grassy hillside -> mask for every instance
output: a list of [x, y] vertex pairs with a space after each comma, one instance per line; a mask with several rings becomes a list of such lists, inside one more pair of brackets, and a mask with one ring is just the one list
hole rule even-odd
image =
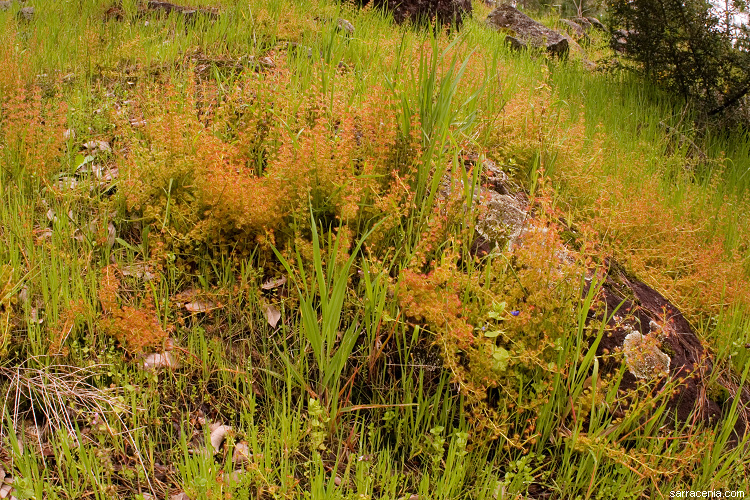
[[[535, 53], [509, 52], [503, 37], [482, 24], [488, 10], [480, 5], [459, 34], [397, 26], [379, 11], [313, 0], [187, 2], [181, 5], [220, 8], [191, 14], [147, 12], [135, 0], [35, 2], [31, 20], [19, 14], [18, 2], [0, 13], [0, 382], [4, 399], [0, 458], [16, 498], [56, 499], [383, 498], [659, 498], [677, 490], [749, 490], [747, 440], [730, 447], [740, 400], [718, 385], [719, 376], [744, 386], [750, 355], [750, 136], [697, 131], [690, 109], [622, 70], [597, 36], [585, 52], [560, 61]], [[589, 348], [608, 328], [586, 316], [595, 307], [602, 269], [614, 261], [680, 307], [709, 350], [714, 369], [708, 386], [728, 410], [715, 426], [690, 425], [664, 410], [669, 390], [650, 395], [655, 383], [644, 380], [635, 398], [617, 391], [626, 366], [610, 377], [599, 376], [600, 359]], [[533, 214], [521, 244], [500, 245], [487, 255], [476, 253], [476, 226], [488, 218], [483, 202], [489, 166], [501, 168]]]

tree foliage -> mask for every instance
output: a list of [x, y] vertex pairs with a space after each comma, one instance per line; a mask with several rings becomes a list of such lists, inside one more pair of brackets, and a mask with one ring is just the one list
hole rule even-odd
[[[750, 91], [750, 59], [748, 31], [745, 27], [734, 25], [731, 17], [704, 0], [610, 0], [608, 9], [614, 29], [620, 30], [618, 35], [626, 39], [625, 54], [639, 64], [649, 78], [691, 100], [699, 102], [709, 114], [717, 114], [741, 102]], [[726, 4], [736, 10], [744, 10], [747, 6], [747, 0]]]

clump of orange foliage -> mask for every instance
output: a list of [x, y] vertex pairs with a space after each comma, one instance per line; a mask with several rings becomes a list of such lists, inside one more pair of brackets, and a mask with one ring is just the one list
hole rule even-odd
[[[386, 88], [374, 88], [356, 105], [347, 104], [345, 91], [334, 92], [332, 100], [315, 93], [301, 96], [289, 87], [290, 71], [280, 59], [277, 68], [262, 77], [243, 80], [232, 93], [218, 99], [204, 86], [198, 101], [191, 91], [181, 92], [171, 83], [157, 89], [145, 86], [140, 93], [145, 99], [141, 104], [146, 124], [137, 136], [127, 134], [120, 138], [127, 153], [119, 158], [124, 173], [122, 183], [127, 209], [158, 230], [150, 236], [184, 258], [201, 251], [221, 249], [245, 255], [257, 247], [272, 243], [281, 249], [293, 240], [293, 226], [304, 231], [310, 207], [318, 219], [334, 227], [346, 224], [360, 228], [360, 220], [383, 216], [382, 208], [393, 210], [393, 227], [397, 227], [402, 217], [403, 185], [411, 181], [412, 162], [418, 161], [418, 148], [413, 147], [414, 138], [401, 138], [396, 125], [397, 111]], [[369, 240], [370, 246], [377, 246], [378, 234]], [[381, 231], [380, 236], [387, 238], [391, 233]], [[122, 129], [130, 126], [123, 120]]]
[[585, 118], [585, 110], [556, 104], [556, 92], [546, 81], [549, 77], [543, 70], [541, 79], [530, 94], [517, 93], [505, 106], [494, 131], [495, 155], [526, 170], [534, 160], [539, 168], [545, 168], [556, 190], [558, 203], [577, 230], [591, 236], [590, 256], [602, 262], [608, 257], [613, 257], [679, 307], [685, 315], [698, 324], [701, 318], [735, 306], [750, 307], [750, 256], [746, 242], [750, 240], [750, 227], [744, 219], [750, 210], [750, 195], [724, 194], [723, 176], [724, 158], [706, 159], [714, 174], [706, 186], [694, 180], [695, 159], [685, 157], [685, 153], [650, 143], [623, 143], [600, 125], [592, 128]]
[[3, 68], [0, 72], [0, 136], [3, 140], [0, 144], [0, 155], [6, 168], [12, 171], [24, 171], [43, 180], [60, 168], [61, 151], [65, 141], [65, 133], [67, 118], [67, 106], [65, 101], [43, 98], [43, 91], [49, 93], [60, 93], [59, 82], [47, 82], [45, 89], [29, 80], [35, 73], [27, 58], [21, 57], [15, 53], [18, 44], [16, 31], [9, 27], [0, 37], [0, 62]]
[[99, 299], [103, 314], [98, 320], [98, 326], [105, 333], [112, 336], [127, 350], [132, 353], [140, 353], [147, 349], [161, 346], [166, 339], [168, 334], [162, 327], [156, 315], [153, 304], [145, 304], [139, 307], [135, 307], [128, 305], [120, 305], [118, 294], [120, 287], [120, 281], [117, 268], [114, 264], [103, 268], [99, 286]]

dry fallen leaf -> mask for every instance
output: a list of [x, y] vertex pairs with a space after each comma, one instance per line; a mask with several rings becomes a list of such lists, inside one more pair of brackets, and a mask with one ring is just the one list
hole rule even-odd
[[43, 230], [36, 232], [36, 239], [39, 243], [40, 242], [46, 239], [51, 238], [53, 233], [51, 229], [47, 228], [43, 229]]
[[93, 173], [95, 168], [101, 168], [101, 167], [92, 163], [95, 159], [95, 157], [91, 155], [87, 155], [84, 159], [78, 166], [76, 169], [76, 174], [80, 176], [88, 175]]
[[196, 298], [197, 298], [200, 293], [200, 291], [194, 288], [190, 288], [173, 295], [172, 299], [179, 302], [187, 302], [191, 301]]
[[184, 306], [188, 311], [195, 313], [201, 313], [209, 311], [218, 308], [214, 302], [208, 300], [204, 301], [197, 300], [187, 303], [185, 303]]
[[113, 223], [109, 222], [108, 224], [107, 231], [108, 232], [107, 239], [107, 246], [110, 248], [114, 245], [116, 238], [117, 233]]
[[92, 165], [90, 171], [98, 180], [106, 182], [111, 182], [119, 177], [119, 167], [110, 167], [99, 165]]
[[191, 499], [185, 492], [181, 492], [170, 496], [170, 500], [191, 500]]
[[76, 188], [78, 184], [78, 180], [74, 177], [68, 176], [62, 176], [57, 180], [56, 186], [59, 190], [63, 190], [67, 189], [72, 190]]
[[145, 357], [142, 365], [141, 365], [144, 370], [156, 370], [162, 368], [179, 368], [179, 361], [173, 353], [169, 352], [163, 353], [153, 353], [149, 354]]
[[244, 442], [237, 443], [235, 446], [232, 458], [233, 463], [236, 467], [244, 465], [249, 463], [250, 453], [248, 443]]
[[281, 318], [281, 314], [275, 306], [271, 304], [265, 304], [263, 307], [266, 318], [269, 324], [272, 328], [276, 326]]
[[195, 413], [193, 417], [191, 417], [190, 421], [192, 425], [198, 425], [202, 426], [206, 424], [206, 419], [205, 414], [203, 410], [199, 408]]
[[104, 183], [109, 182], [116, 180], [119, 176], [119, 167], [111, 167], [106, 169], [101, 172], [101, 179]]
[[268, 280], [261, 285], [262, 290], [270, 290], [281, 286], [287, 282], [287, 277], [285, 276], [280, 277], [282, 278]]
[[3, 499], [7, 497], [11, 494], [11, 490], [14, 488], [9, 484], [3, 484], [0, 488], [0, 499]]
[[32, 323], [41, 324], [44, 322], [44, 319], [39, 317], [39, 312], [38, 308], [34, 307], [33, 307], [30, 312], [30, 320]]
[[109, 143], [105, 141], [99, 140], [92, 140], [83, 144], [83, 147], [91, 151], [110, 152], [111, 150]]
[[220, 451], [222, 443], [223, 443], [227, 433], [231, 430], [231, 426], [224, 425], [215, 423], [210, 426], [211, 431], [210, 438], [211, 444], [217, 453]]
[[244, 472], [243, 470], [234, 470], [233, 472], [224, 474], [223, 477], [224, 482], [228, 484], [235, 484], [239, 483]]
[[147, 264], [143, 263], [139, 263], [126, 266], [122, 269], [122, 274], [125, 276], [132, 276], [136, 278], [141, 279], [148, 281], [152, 280], [155, 276], [150, 270]]

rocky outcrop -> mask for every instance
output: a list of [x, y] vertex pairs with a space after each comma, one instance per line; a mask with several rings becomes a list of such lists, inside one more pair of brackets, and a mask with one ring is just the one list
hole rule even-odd
[[[588, 323], [606, 321], [604, 333], [596, 349], [600, 377], [617, 376], [622, 368], [626, 369], [618, 386], [621, 396], [611, 410], [615, 418], [625, 416], [630, 403], [648, 393], [655, 395], [662, 394], [671, 420], [694, 425], [714, 425], [721, 421], [735, 399], [739, 399], [739, 414], [730, 443], [737, 443], [750, 428], [750, 391], [739, 387], [729, 377], [715, 373], [711, 355], [704, 347], [695, 330], [678, 308], [653, 288], [626, 273], [622, 267], [611, 261], [606, 263], [606, 273], [599, 279], [597, 293], [587, 316]], [[483, 188], [480, 196], [483, 215], [476, 226], [477, 236], [472, 246], [473, 253], [480, 258], [495, 252], [502, 252], [524, 244], [524, 238], [533, 238], [533, 229], [529, 223], [533, 216], [523, 192], [511, 184], [502, 169], [489, 160], [485, 160], [482, 169]], [[555, 254], [563, 267], [571, 256], [568, 249], [563, 247]], [[595, 280], [592, 272], [585, 277], [584, 297]]]
[[[33, 19], [35, 11], [33, 6], [27, 6], [19, 9], [16, 15], [19, 20], [27, 21], [31, 21]], [[5, 11], [10, 9], [14, 3], [23, 3], [23, 0], [2, 0], [0, 3], [0, 11]]]
[[337, 30], [344, 32], [349, 35], [353, 35], [355, 31], [355, 28], [353, 24], [347, 20], [342, 18], [337, 18]]
[[523, 193], [519, 189], [510, 187], [507, 175], [492, 160], [484, 160], [484, 181], [488, 189], [484, 190], [483, 213], [476, 226], [476, 231], [479, 237], [475, 243], [475, 250], [479, 256], [486, 255], [495, 250], [513, 249], [523, 231], [528, 213], [528, 201]]
[[499, 31], [510, 31], [505, 41], [515, 49], [522, 49], [530, 46], [543, 49], [559, 57], [566, 57], [570, 48], [570, 42], [566, 37], [534, 20], [510, 5], [502, 4], [488, 15], [487, 21], [490, 26]]
[[613, 32], [610, 41], [610, 47], [615, 51], [621, 53], [626, 53], [628, 49], [628, 39], [634, 32], [627, 30], [617, 30]]
[[593, 27], [591, 23], [587, 18], [583, 17], [574, 17], [567, 20], [573, 22], [582, 28], [585, 32], [589, 32]]
[[391, 13], [397, 23], [410, 22], [418, 24], [435, 20], [438, 24], [452, 26], [460, 28], [463, 22], [464, 17], [470, 16], [472, 12], [471, 0], [359, 0], [359, 5], [364, 6], [372, 2], [374, 7], [379, 8]]
[[34, 17], [35, 13], [35, 9], [31, 6], [26, 6], [28, 7], [24, 7], [19, 10], [17, 15], [19, 19], [27, 21], [31, 21]]
[[576, 40], [588, 42], [588, 37], [585, 30], [582, 26], [575, 22], [571, 20], [567, 19], [560, 19], [558, 23], [562, 24], [566, 31]]
[[591, 17], [586, 17], [585, 19], [591, 23], [591, 26], [596, 29], [603, 32], [607, 32], [608, 31], [604, 24], [599, 20], [597, 18]]
[[592, 17], [574, 17], [567, 20], [575, 23], [585, 30], [586, 33], [594, 29], [604, 32], [608, 31], [604, 24], [596, 18]]
[[[198, 8], [187, 6], [183, 6], [164, 1], [156, 0], [148, 0], [137, 4], [137, 16], [140, 17], [166, 15], [173, 13], [183, 16], [188, 21], [192, 22], [196, 20], [200, 17], [211, 19], [216, 19], [219, 15], [219, 9], [215, 7], [210, 7]], [[110, 7], [105, 13], [104, 20], [116, 20], [121, 21], [126, 18], [126, 13], [121, 3], [118, 2]]]
[[[653, 382], [651, 393], [656, 394], [671, 381], [675, 387], [667, 405], [679, 421], [708, 424], [716, 423], [722, 415], [722, 408], [717, 402], [709, 398], [708, 382], [711, 376], [712, 367], [711, 360], [691, 325], [674, 305], [653, 288], [625, 273], [619, 266], [611, 265], [603, 283], [597, 307], [589, 312], [589, 320], [603, 320], [605, 314], [611, 315], [608, 320], [606, 331], [597, 348], [602, 373], [617, 373], [624, 362], [627, 368], [620, 384], [620, 391], [626, 394], [638, 390], [642, 381]], [[614, 413], [623, 412], [625, 408], [618, 408]]]

